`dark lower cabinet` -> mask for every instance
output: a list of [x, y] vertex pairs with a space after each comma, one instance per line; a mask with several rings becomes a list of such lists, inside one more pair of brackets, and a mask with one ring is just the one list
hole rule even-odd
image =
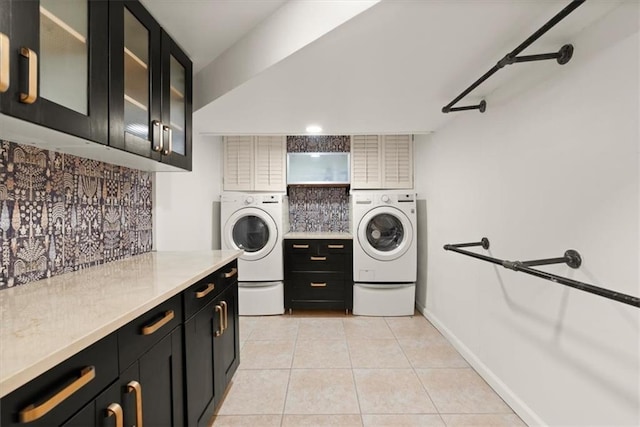
[[219, 329], [222, 333], [214, 337], [214, 358], [215, 362], [214, 371], [214, 386], [215, 390], [216, 406], [220, 404], [223, 398], [227, 386], [231, 380], [239, 365], [239, 330], [238, 325], [239, 321], [238, 308], [238, 288], [237, 283], [231, 286], [216, 300], [222, 309], [224, 313], [221, 320], [224, 320], [224, 325], [219, 325]]
[[[207, 426], [239, 364], [239, 335], [237, 262], [233, 261], [178, 295], [160, 304], [116, 331], [16, 390], [0, 399], [0, 427], [15, 427], [27, 425], [31, 427], [102, 427], [135, 426], [158, 427]], [[183, 312], [191, 314], [183, 320]]]
[[239, 319], [237, 307], [238, 293], [237, 281], [233, 281], [209, 303], [184, 323], [185, 357], [186, 399], [187, 425], [192, 426], [208, 426], [216, 408], [222, 400], [225, 390], [237, 368], [239, 364]]
[[342, 309], [348, 312], [353, 306], [352, 239], [333, 240], [323, 239], [286, 239], [284, 243], [284, 295], [285, 309]]

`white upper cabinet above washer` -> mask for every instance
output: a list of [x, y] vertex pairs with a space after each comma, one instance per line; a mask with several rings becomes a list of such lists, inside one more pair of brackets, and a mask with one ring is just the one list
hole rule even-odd
[[286, 136], [224, 136], [224, 175], [223, 190], [228, 191], [286, 191]]
[[413, 140], [412, 135], [352, 135], [351, 140], [351, 167], [352, 171], [351, 184], [351, 189], [413, 189]]

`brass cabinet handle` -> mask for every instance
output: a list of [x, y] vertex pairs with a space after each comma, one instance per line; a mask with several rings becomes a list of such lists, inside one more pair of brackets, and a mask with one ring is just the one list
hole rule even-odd
[[156, 152], [161, 152], [163, 149], [162, 126], [160, 122], [155, 119], [152, 123], [152, 150]]
[[219, 305], [215, 305], [215, 312], [219, 313], [220, 330], [216, 330], [215, 332], [215, 336], [217, 337], [221, 336], [224, 331], [223, 308]]
[[75, 379], [70, 383], [66, 385], [52, 396], [46, 399], [43, 403], [29, 405], [19, 412], [20, 419], [20, 423], [26, 423], [34, 421], [40, 418], [46, 414], [94, 379], [96, 374], [94, 366], [87, 366], [81, 370], [79, 377]]
[[108, 417], [115, 416], [116, 426], [117, 427], [123, 427], [123, 412], [122, 408], [119, 404], [115, 403], [113, 403], [108, 406], [107, 411], [107, 415]]
[[325, 282], [321, 283], [317, 283], [311, 282], [310, 285], [312, 287], [326, 287], [327, 285], [327, 283]]
[[0, 93], [6, 92], [8, 90], [10, 83], [10, 40], [8, 36], [0, 32]]
[[215, 284], [213, 283], [209, 283], [207, 286], [207, 288], [201, 291], [199, 291], [195, 292], [196, 298], [199, 299], [203, 298], [204, 297], [209, 294], [209, 293], [215, 289]]
[[307, 244], [293, 244], [292, 247], [296, 249], [308, 249], [309, 247], [309, 245]]
[[329, 244], [327, 247], [330, 249], [343, 249], [344, 247], [344, 245], [342, 244]]
[[[172, 128], [166, 125], [163, 125], [163, 147], [164, 145], [163, 155], [168, 155], [172, 153]], [[165, 136], [166, 138], [166, 144], [165, 141]]]
[[35, 51], [25, 47], [20, 48], [20, 54], [28, 60], [28, 93], [20, 92], [20, 102], [27, 104], [33, 104], [37, 100], [38, 94], [38, 57]]
[[130, 381], [127, 385], [127, 393], [131, 393], [131, 392], [135, 393], [136, 411], [136, 427], [143, 427], [142, 406], [142, 392], [140, 383], [136, 381]]
[[224, 323], [223, 332], [225, 332], [228, 326], [228, 306], [226, 301], [221, 301], [221, 303], [220, 303], [224, 311]]
[[173, 310], [169, 310], [165, 312], [163, 317], [157, 321], [142, 328], [142, 335], [150, 335], [154, 333], [173, 319], [175, 315]]
[[326, 261], [326, 256], [324, 257], [317, 257], [311, 256], [310, 259], [312, 261]]
[[230, 271], [225, 273], [224, 276], [226, 278], [230, 278], [236, 275], [238, 271], [238, 269], [234, 267]]

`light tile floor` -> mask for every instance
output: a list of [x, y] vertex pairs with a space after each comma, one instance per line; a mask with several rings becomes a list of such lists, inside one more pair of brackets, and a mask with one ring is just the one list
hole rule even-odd
[[287, 426], [434, 426], [491, 426], [500, 427], [527, 426], [466, 362], [441, 334], [420, 313], [412, 317], [383, 318], [348, 316], [337, 312], [305, 311], [290, 315], [240, 318], [241, 362], [212, 426]]

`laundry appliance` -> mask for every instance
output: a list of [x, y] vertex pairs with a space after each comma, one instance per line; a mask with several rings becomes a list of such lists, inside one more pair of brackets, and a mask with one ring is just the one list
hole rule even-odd
[[351, 202], [354, 232], [353, 264], [354, 274], [353, 315], [396, 316], [413, 315], [415, 303], [415, 285], [417, 273], [417, 232], [416, 193], [393, 190], [382, 190], [378, 191], [352, 191]]
[[284, 313], [283, 256], [282, 239], [288, 228], [287, 196], [282, 193], [256, 193], [224, 192], [221, 197], [221, 245], [223, 249], [239, 249], [245, 251], [238, 260], [239, 315], [275, 315]]

